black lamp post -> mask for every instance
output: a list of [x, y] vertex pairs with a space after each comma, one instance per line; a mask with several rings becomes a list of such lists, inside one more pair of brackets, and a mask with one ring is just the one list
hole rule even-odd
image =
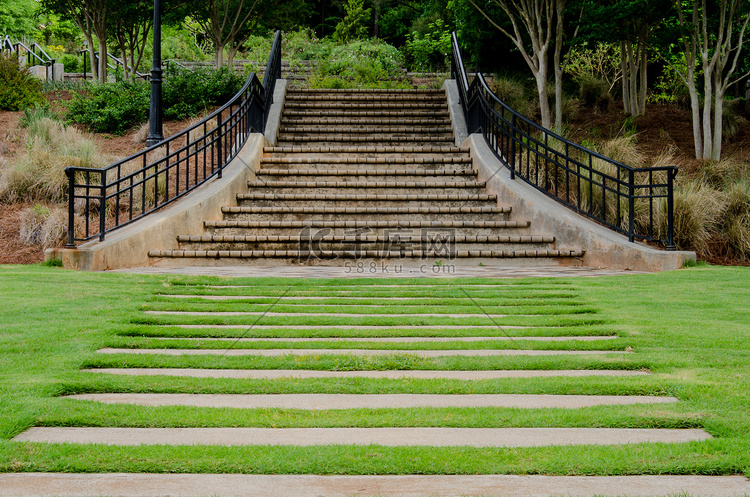
[[163, 135], [162, 118], [162, 90], [161, 47], [161, 0], [154, 0], [153, 41], [153, 55], [150, 81], [151, 81], [150, 107], [149, 120], [149, 132], [146, 142], [146, 146], [152, 146], [160, 142], [164, 139]]

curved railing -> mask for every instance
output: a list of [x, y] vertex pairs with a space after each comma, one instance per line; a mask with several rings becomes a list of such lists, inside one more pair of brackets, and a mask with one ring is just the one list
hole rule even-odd
[[184, 196], [215, 176], [221, 178], [223, 169], [235, 158], [251, 133], [264, 131], [276, 81], [280, 77], [281, 63], [281, 33], [277, 30], [263, 83], [253, 73], [235, 96], [222, 107], [190, 127], [140, 152], [101, 169], [73, 167], [65, 168], [68, 179], [68, 248], [75, 248], [76, 243], [95, 239], [104, 240], [106, 234], [134, 222]]
[[452, 37], [452, 79], [456, 80], [469, 134], [480, 132], [496, 156], [510, 171], [511, 180], [517, 176], [540, 191], [577, 212], [627, 236], [631, 242], [637, 240], [662, 242], [670, 251], [675, 248], [673, 240], [673, 181], [677, 173], [675, 166], [636, 168], [618, 162], [572, 142], [535, 123], [508, 106], [492, 92], [482, 74], [478, 73], [470, 84], [455, 32]]

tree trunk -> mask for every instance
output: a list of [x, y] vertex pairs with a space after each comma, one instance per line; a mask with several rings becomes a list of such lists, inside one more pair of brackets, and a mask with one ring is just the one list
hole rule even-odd
[[694, 73], [694, 68], [695, 61], [693, 61], [693, 67], [690, 66], [690, 61], [688, 61], [688, 69], [687, 84], [691, 102], [692, 120], [692, 126], [694, 142], [695, 154], [696, 159], [701, 159], [703, 154], [703, 146], [701, 130], [701, 126], [700, 105], [699, 98], [695, 84]]
[[624, 112], [628, 114], [630, 107], [630, 103], [628, 87], [628, 75], [627, 54], [626, 43], [624, 40], [620, 40], [621, 48], [620, 52], [621, 64], [622, 81], [621, 81]]
[[713, 144], [712, 148], [711, 159], [719, 161], [721, 157], [722, 142], [723, 136], [723, 117], [724, 95], [725, 90], [720, 87], [716, 89], [714, 100], [714, 123]]
[[547, 68], [546, 53], [542, 52], [539, 58], [539, 67], [534, 76], [537, 84], [541, 117], [541, 123], [544, 128], [551, 129], [551, 121], [547, 87]]
[[87, 49], [89, 56], [89, 63], [90, 71], [93, 75], [93, 79], [98, 79], [98, 66], [97, 66], [95, 53], [96, 53], [93, 41], [93, 37], [91, 34], [84, 31], [84, 36], [87, 42]]
[[647, 69], [648, 65], [647, 50], [645, 40], [643, 40], [639, 45], [639, 49], [641, 53], [640, 82], [640, 88], [638, 100], [639, 100], [638, 111], [638, 115], [645, 114], [647, 95]]
[[214, 62], [217, 69], [219, 69], [223, 66], [224, 60], [223, 56], [224, 46], [219, 44], [218, 42], [214, 42], [214, 48], [215, 52], [214, 57]]

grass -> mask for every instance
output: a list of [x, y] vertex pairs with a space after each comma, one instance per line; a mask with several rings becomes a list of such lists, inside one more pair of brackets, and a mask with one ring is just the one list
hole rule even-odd
[[[504, 280], [245, 280], [68, 272], [56, 267], [0, 266], [0, 291], [5, 305], [0, 313], [0, 465], [0, 471], [318, 474], [469, 474], [498, 473], [584, 475], [677, 474], [750, 474], [750, 308], [750, 269], [700, 266], [669, 273], [600, 278]], [[513, 341], [481, 342], [472, 346], [556, 348], [633, 348], [635, 354], [604, 356], [485, 357], [424, 359], [405, 354], [377, 357], [315, 355], [303, 357], [167, 357], [94, 354], [102, 345], [227, 347], [227, 342], [185, 341], [186, 337], [293, 336], [398, 336], [403, 325], [456, 323], [446, 318], [344, 317], [333, 320], [340, 325], [369, 324], [384, 327], [376, 330], [326, 329], [326, 319], [264, 317], [258, 324], [277, 324], [281, 331], [182, 327], [199, 322], [251, 324], [256, 316], [151, 316], [142, 311], [154, 308], [270, 309], [268, 296], [284, 294], [336, 297], [330, 301], [296, 300], [284, 303], [289, 310], [341, 309], [345, 312], [375, 312], [363, 305], [381, 305], [385, 296], [429, 297], [434, 310], [467, 310], [462, 285], [483, 306], [500, 312], [499, 304], [530, 310], [545, 302], [557, 312], [586, 309], [585, 315], [511, 316], [512, 322], [533, 328], [494, 330], [428, 330], [434, 336], [522, 335]], [[9, 439], [31, 426], [199, 427], [204, 426], [309, 427], [384, 426], [705, 428], [715, 439], [683, 444], [517, 448], [446, 448], [361, 446], [289, 447], [117, 446], [16, 443]], [[583, 409], [368, 409], [311, 411], [287, 409], [214, 409], [112, 405], [61, 399], [60, 395], [87, 392], [300, 393], [546, 393], [550, 394], [671, 395], [681, 399], [677, 404], [608, 406]], [[654, 375], [622, 378], [513, 378], [478, 381], [400, 379], [327, 378], [262, 380], [94, 375], [79, 370], [89, 367], [134, 367], [359, 370], [406, 369], [649, 369]], [[600, 342], [523, 342], [523, 335], [571, 336], [615, 333], [621, 338]], [[168, 298], [165, 294], [197, 294], [261, 296], [257, 299], [212, 302]], [[421, 302], [415, 300], [389, 305], [391, 312], [417, 309]], [[494, 325], [480, 315], [459, 322]], [[341, 296], [363, 296], [371, 300], [347, 302]], [[313, 330], [284, 327], [312, 323]]]

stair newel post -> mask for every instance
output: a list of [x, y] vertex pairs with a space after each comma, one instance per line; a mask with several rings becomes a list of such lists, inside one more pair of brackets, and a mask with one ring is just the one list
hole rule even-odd
[[223, 149], [222, 145], [223, 141], [222, 125], [223, 125], [222, 117], [222, 113], [220, 110], [217, 115], [217, 125], [216, 129], [217, 137], [217, 148], [218, 170], [218, 178], [221, 179], [223, 170], [224, 162]]
[[628, 181], [629, 197], [628, 199], [629, 203], [628, 208], [629, 214], [628, 238], [630, 242], [634, 242], [635, 226], [635, 184], [634, 180], [635, 172], [632, 168], [628, 172]]
[[102, 169], [100, 174], [101, 176], [100, 183], [101, 181], [101, 189], [99, 211], [99, 230], [100, 234], [99, 239], [100, 241], [104, 241], [105, 237], [106, 223], [106, 193], [107, 189], [106, 174], [106, 169]]
[[75, 171], [66, 168], [65, 172], [68, 177], [68, 240], [66, 248], [75, 248], [75, 222], [74, 215], [75, 193]]

